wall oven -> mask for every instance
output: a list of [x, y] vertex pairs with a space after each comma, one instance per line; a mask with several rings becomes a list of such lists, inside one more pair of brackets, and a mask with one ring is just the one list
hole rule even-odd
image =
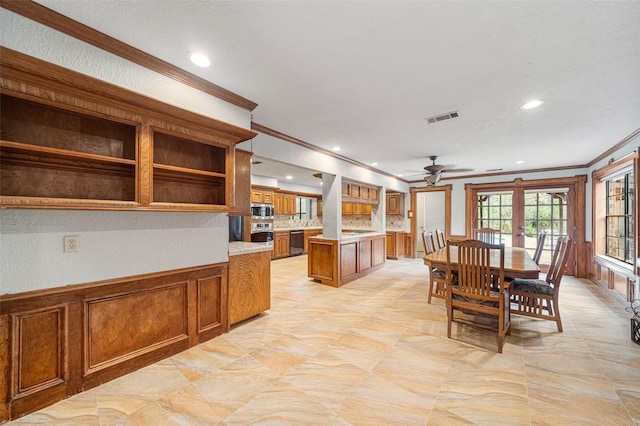
[[251, 204], [251, 216], [250, 221], [251, 241], [253, 242], [269, 242], [273, 241], [274, 215], [274, 208], [272, 204]]
[[252, 232], [251, 235], [251, 242], [272, 242], [273, 240], [273, 232], [271, 231], [260, 231], [256, 232]]

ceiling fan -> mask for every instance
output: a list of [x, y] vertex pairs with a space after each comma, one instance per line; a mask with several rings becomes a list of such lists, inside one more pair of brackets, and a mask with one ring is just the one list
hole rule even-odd
[[452, 173], [469, 172], [474, 170], [472, 169], [468, 169], [454, 168], [450, 165], [446, 165], [436, 164], [437, 156], [433, 155], [428, 157], [433, 163], [424, 167], [423, 178], [428, 186], [432, 186], [439, 182], [442, 173], [448, 172]]

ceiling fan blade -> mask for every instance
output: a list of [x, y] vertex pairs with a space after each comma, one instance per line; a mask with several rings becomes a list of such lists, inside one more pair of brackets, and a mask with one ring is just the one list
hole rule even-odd
[[448, 168], [444, 170], [443, 171], [443, 172], [450, 173], [457, 173], [470, 172], [474, 171], [474, 169], [466, 168]]

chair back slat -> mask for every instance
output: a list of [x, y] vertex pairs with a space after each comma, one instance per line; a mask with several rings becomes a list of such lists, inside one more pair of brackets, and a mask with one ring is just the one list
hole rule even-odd
[[423, 243], [425, 246], [425, 250], [426, 254], [429, 254], [435, 252], [436, 250], [434, 242], [433, 235], [431, 232], [425, 232], [427, 231], [423, 232]]
[[539, 263], [544, 246], [545, 241], [547, 236], [547, 232], [543, 231], [538, 237], [537, 244], [533, 257], [534, 262], [538, 265]]
[[446, 247], [446, 239], [443, 231], [436, 229], [435, 232], [436, 238], [436, 242], [439, 250], [445, 247]]
[[491, 272], [491, 250], [500, 250], [500, 274], [497, 285], [500, 285], [504, 280], [503, 272], [504, 270], [504, 245], [495, 245], [476, 240], [468, 240], [464, 241], [449, 241], [447, 254], [448, 262], [448, 274], [452, 274], [451, 257], [451, 249], [457, 249], [458, 259], [457, 265], [458, 275], [458, 279], [457, 287], [451, 288], [454, 293], [474, 298], [483, 299], [498, 299], [491, 293], [492, 287], [496, 283]]
[[480, 228], [474, 230], [474, 238], [480, 241], [491, 244], [499, 244], [501, 241], [501, 230], [497, 229], [487, 228]]
[[570, 238], [567, 236], [563, 236], [558, 238], [549, 269], [546, 276], [546, 280], [548, 283], [553, 285], [556, 290], [556, 292], [564, 273], [570, 249]]

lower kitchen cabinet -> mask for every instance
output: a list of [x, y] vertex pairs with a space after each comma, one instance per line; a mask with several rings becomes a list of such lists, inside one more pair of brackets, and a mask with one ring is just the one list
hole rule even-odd
[[288, 257], [290, 253], [290, 231], [276, 231], [274, 233], [273, 258], [275, 259], [284, 257]]
[[265, 251], [229, 256], [229, 323], [234, 324], [254, 316], [270, 308], [270, 271], [271, 251]]
[[386, 257], [389, 259], [397, 259], [404, 254], [404, 236], [403, 232], [387, 232], [386, 237]]
[[308, 253], [309, 243], [309, 238], [315, 236], [322, 235], [324, 230], [320, 229], [314, 229], [312, 230], [304, 230], [304, 254]]

